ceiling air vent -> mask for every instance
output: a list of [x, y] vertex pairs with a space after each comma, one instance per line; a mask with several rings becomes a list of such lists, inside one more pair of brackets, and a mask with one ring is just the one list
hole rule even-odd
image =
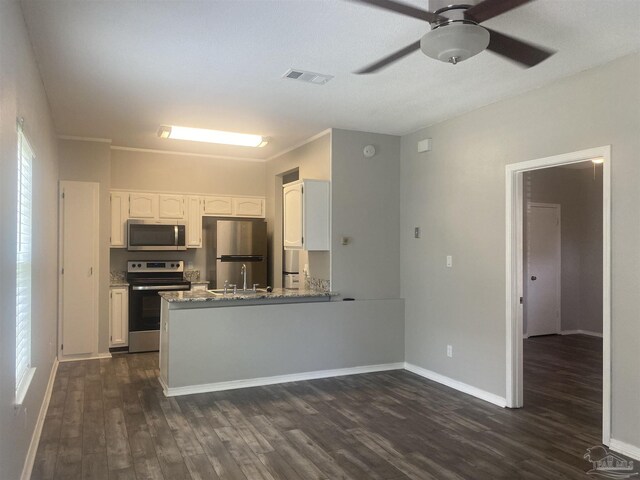
[[289, 69], [283, 76], [283, 78], [287, 78], [304, 82], [320, 85], [326, 84], [330, 80], [335, 77], [328, 75], [300, 70]]

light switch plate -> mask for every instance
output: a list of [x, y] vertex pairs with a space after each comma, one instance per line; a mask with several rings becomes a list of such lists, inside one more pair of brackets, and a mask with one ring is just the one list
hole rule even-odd
[[420, 238], [420, 233], [421, 235], [420, 229], [421, 228], [417, 226], [415, 227], [414, 228], [414, 238]]
[[452, 257], [451, 255], [447, 255], [446, 260], [446, 266], [449, 268], [453, 267], [452, 266]]

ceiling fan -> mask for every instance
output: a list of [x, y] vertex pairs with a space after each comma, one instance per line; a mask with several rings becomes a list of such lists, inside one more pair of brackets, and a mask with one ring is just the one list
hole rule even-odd
[[464, 4], [451, 4], [451, 0], [431, 0], [431, 4], [439, 3], [443, 6], [432, 12], [393, 0], [350, 0], [426, 21], [431, 24], [431, 29], [419, 40], [354, 73], [365, 74], [377, 72], [413, 52], [419, 50], [429, 57], [456, 65], [486, 49], [528, 68], [536, 65], [555, 53], [555, 51], [543, 48], [487, 28], [478, 24], [507, 12], [532, 0], [483, 0], [479, 2], [472, 0], [463, 0]]

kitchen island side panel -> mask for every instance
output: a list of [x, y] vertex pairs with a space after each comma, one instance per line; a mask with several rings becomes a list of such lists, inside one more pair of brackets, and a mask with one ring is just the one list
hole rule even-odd
[[361, 301], [266, 305], [169, 310], [168, 355], [160, 355], [168, 360], [168, 388], [175, 388], [310, 372], [404, 362], [404, 299], [362, 300]]

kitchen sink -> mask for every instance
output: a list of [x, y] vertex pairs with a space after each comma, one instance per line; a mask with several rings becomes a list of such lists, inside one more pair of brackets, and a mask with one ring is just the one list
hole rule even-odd
[[[267, 292], [267, 289], [259, 288], [254, 291], [251, 289], [245, 291], [241, 290], [237, 290], [236, 295], [240, 295], [245, 296], [259, 294]], [[224, 289], [212, 289], [210, 290], [206, 290], [210, 293], [219, 296], [225, 296]], [[227, 296], [234, 296], [233, 289], [228, 289], [226, 295]]]

